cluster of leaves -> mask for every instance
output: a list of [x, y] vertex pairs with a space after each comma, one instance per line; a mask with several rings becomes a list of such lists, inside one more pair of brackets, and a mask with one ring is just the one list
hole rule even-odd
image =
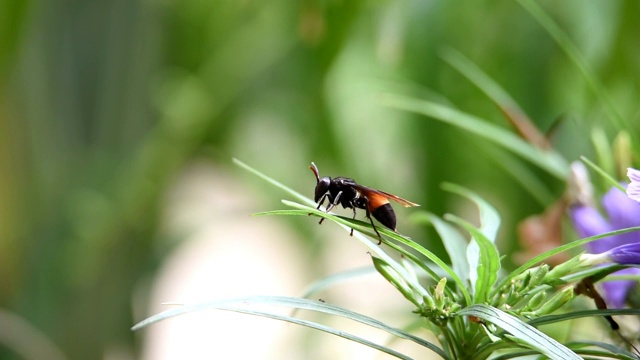
[[[588, 316], [609, 316], [613, 314], [640, 314], [637, 310], [605, 310], [573, 311], [552, 315], [555, 311], [574, 297], [574, 285], [587, 278], [597, 280], [618, 269], [618, 266], [582, 267], [577, 257], [551, 269], [540, 262], [553, 255], [610, 235], [639, 229], [634, 228], [603, 234], [571, 243], [536, 257], [509, 274], [500, 276], [500, 255], [494, 243], [501, 219], [492, 206], [470, 191], [455, 185], [445, 185], [445, 189], [469, 198], [478, 206], [481, 220], [479, 228], [453, 215], [446, 215], [444, 219], [426, 212], [416, 214], [416, 219], [426, 221], [433, 225], [442, 238], [452, 260], [451, 266], [421, 245], [407, 237], [389, 230], [380, 228], [384, 246], [377, 246], [377, 237], [369, 223], [316, 210], [312, 200], [237, 160], [236, 163], [284, 190], [301, 202], [282, 200], [284, 204], [295, 209], [264, 212], [257, 215], [290, 215], [305, 216], [312, 214], [334, 222], [347, 230], [355, 229], [354, 236], [369, 247], [374, 268], [415, 306], [417, 315], [426, 319], [426, 325], [441, 343], [434, 344], [374, 319], [336, 306], [303, 298], [275, 297], [250, 297], [178, 307], [153, 316], [136, 325], [135, 330], [164, 319], [184, 313], [212, 308], [258, 315], [311, 327], [361, 343], [405, 360], [409, 357], [388, 347], [324, 325], [299, 318], [251, 308], [249, 304], [264, 304], [311, 310], [347, 318], [386, 331], [392, 335], [418, 343], [446, 359], [485, 359], [499, 351], [505, 353], [502, 358], [517, 357], [539, 352], [553, 359], [580, 359], [580, 353], [612, 358], [633, 358], [631, 353], [610, 344], [589, 341], [575, 341], [564, 345], [540, 331], [535, 326]], [[472, 237], [468, 242], [457, 226], [464, 228]], [[402, 254], [400, 262], [390, 255], [394, 252]], [[467, 256], [454, 256], [463, 253]]]
[[[367, 316], [332, 305], [303, 298], [275, 297], [250, 297], [175, 308], [151, 317], [136, 325], [135, 330], [169, 317], [192, 311], [211, 308], [254, 314], [315, 328], [365, 345], [402, 359], [410, 358], [387, 346], [372, 342], [352, 334], [293, 316], [283, 316], [273, 312], [256, 310], [246, 305], [255, 303], [310, 310], [347, 318], [387, 332], [391, 335], [417, 343], [445, 359], [486, 359], [490, 357], [504, 359], [540, 354], [552, 359], [580, 359], [584, 356], [623, 359], [638, 358], [622, 347], [589, 339], [562, 343], [539, 330], [540, 325], [557, 323], [583, 317], [609, 317], [615, 315], [640, 314], [638, 309], [615, 309], [577, 310], [566, 307], [561, 314], [557, 311], [581, 293], [591, 296], [582, 289], [623, 267], [616, 265], [595, 267], [583, 264], [577, 256], [551, 269], [544, 261], [561, 252], [578, 249], [585, 244], [606, 237], [640, 229], [631, 228], [604, 233], [563, 245], [533, 258], [509, 273], [501, 269], [501, 256], [494, 242], [500, 225], [500, 217], [493, 207], [471, 191], [448, 183], [444, 189], [469, 199], [478, 206], [480, 217], [479, 227], [450, 213], [442, 217], [426, 212], [415, 212], [414, 219], [434, 226], [451, 260], [449, 264], [412, 239], [386, 229], [378, 228], [384, 239], [382, 247], [377, 245], [377, 237], [369, 223], [317, 210], [313, 201], [237, 160], [237, 164], [283, 190], [299, 202], [282, 201], [292, 209], [265, 212], [259, 215], [313, 215], [327, 219], [348, 230], [355, 229], [354, 236], [370, 249], [373, 267], [415, 307], [415, 313], [439, 341], [435, 344]], [[496, 161], [542, 204], [550, 204], [555, 198], [528, 168], [523, 166], [514, 156], [529, 162], [564, 183], [570, 170], [567, 160], [549, 146], [538, 132], [526, 134], [527, 117], [515, 101], [496, 83], [465, 57], [453, 50], [444, 50], [441, 57], [462, 74], [498, 106], [515, 128], [521, 132], [520, 136], [490, 122], [441, 103], [395, 94], [383, 97], [383, 102], [389, 107], [422, 115], [460, 128], [498, 146], [489, 149]], [[532, 0], [519, 1], [554, 39], [580, 71], [605, 109], [607, 117], [620, 129], [629, 128], [612, 104], [595, 74], [564, 32]], [[324, 286], [332, 281], [320, 281], [313, 288]], [[392, 255], [401, 254], [399, 261]], [[471, 236], [469, 240], [461, 228]]]

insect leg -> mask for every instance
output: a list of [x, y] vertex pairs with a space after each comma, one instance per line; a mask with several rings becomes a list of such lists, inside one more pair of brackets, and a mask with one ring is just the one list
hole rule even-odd
[[[356, 215], [356, 206], [352, 204], [353, 214], [353, 219], [355, 219]], [[351, 229], [350, 236], [353, 236], [353, 232], [354, 230], [352, 227]]]
[[367, 197], [365, 195], [363, 198], [365, 204], [366, 216], [369, 219], [372, 226], [379, 239], [378, 245], [380, 245], [382, 242], [382, 238], [375, 225], [373, 222], [369, 209], [369, 201]]
[[[322, 205], [324, 202], [327, 196], [327, 194], [324, 194], [320, 199], [318, 202], [318, 205], [316, 209], [319, 210]], [[309, 216], [313, 215], [311, 214], [313, 213], [308, 213]]]
[[[331, 200], [325, 211], [326, 212], [328, 212], [334, 207], [338, 204], [339, 204], [339, 200], [342, 194], [342, 191], [340, 191], [336, 196], [332, 202]], [[321, 225], [325, 218], [321, 218], [319, 222]], [[323, 196], [323, 200], [328, 194], [328, 193]]]

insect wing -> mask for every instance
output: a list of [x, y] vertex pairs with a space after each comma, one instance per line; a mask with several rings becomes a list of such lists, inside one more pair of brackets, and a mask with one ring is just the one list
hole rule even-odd
[[376, 196], [382, 196], [386, 198], [397, 202], [405, 207], [409, 207], [420, 206], [420, 205], [407, 200], [392, 194], [365, 186], [357, 184], [353, 184], [352, 186], [365, 195], [369, 197]]

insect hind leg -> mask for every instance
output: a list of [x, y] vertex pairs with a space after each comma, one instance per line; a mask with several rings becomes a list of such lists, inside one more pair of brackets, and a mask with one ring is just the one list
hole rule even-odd
[[377, 229], [377, 228], [372, 219], [371, 214], [369, 210], [369, 201], [367, 197], [365, 197], [367, 196], [363, 197], [364, 207], [366, 211], [366, 216], [369, 220], [373, 228], [379, 239], [378, 245], [382, 244], [382, 238], [380, 234]]

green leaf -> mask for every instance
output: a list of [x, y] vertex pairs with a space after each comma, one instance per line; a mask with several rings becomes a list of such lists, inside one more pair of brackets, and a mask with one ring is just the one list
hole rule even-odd
[[[339, 224], [350, 231], [351, 228], [355, 229], [354, 235], [379, 256], [391, 263], [393, 260], [378, 246], [369, 240], [364, 238], [360, 238], [359, 232], [367, 235], [377, 241], [377, 236], [371, 229], [371, 225], [367, 222], [337, 216], [294, 202], [283, 200], [282, 202], [286, 205], [306, 211], [306, 214], [311, 213], [318, 216], [323, 217]], [[466, 285], [453, 270], [453, 269], [433, 253], [409, 238], [386, 228], [378, 227], [380, 234], [396, 241], [413, 249], [430, 260], [442, 269], [456, 284], [459, 288], [467, 304], [471, 304], [471, 298]], [[416, 264], [424, 267], [423, 261], [419, 261], [412, 253], [403, 248], [399, 247], [383, 238], [383, 240], [388, 246], [392, 247], [408, 258], [414, 259]], [[400, 270], [396, 267], [396, 271], [403, 272], [404, 269]], [[305, 212], [297, 213], [293, 215], [305, 214]], [[434, 279], [438, 280], [436, 275]], [[267, 212], [270, 214], [275, 212]], [[430, 274], [434, 274], [431, 270]]]
[[583, 360], [578, 355], [565, 346], [533, 327], [525, 323], [519, 319], [496, 308], [482, 304], [476, 304], [459, 311], [455, 316], [474, 316], [488, 322], [492, 323], [501, 328], [531, 348], [547, 356], [552, 359], [563, 360], [568, 360], [572, 359], [579, 360]]
[[562, 245], [537, 256], [529, 260], [503, 278], [497, 286], [493, 289], [492, 295], [493, 295], [513, 279], [523, 272], [548, 258], [564, 251], [567, 251], [584, 245], [602, 238], [634, 231], [640, 231], [640, 226], [612, 231], [574, 241], [570, 243]]
[[371, 266], [367, 266], [340, 272], [314, 281], [314, 282], [307, 286], [302, 295], [303, 298], [311, 298], [315, 294], [332, 286], [364, 276], [376, 274], [376, 269]]
[[404, 277], [400, 275], [397, 271], [385, 261], [377, 257], [372, 257], [375, 269], [404, 296], [408, 300], [413, 303], [416, 307], [420, 308], [422, 304], [422, 296], [429, 296], [429, 293], [419, 294], [413, 291], [412, 286], [408, 283]]
[[[375, 243], [370, 240], [370, 238], [378, 239], [371, 229], [371, 223], [339, 216], [300, 204], [285, 200], [281, 201], [286, 205], [303, 210], [281, 210], [259, 213], [254, 215], [306, 215], [311, 214], [319, 216], [335, 222], [350, 232], [353, 227], [354, 231], [353, 235], [365, 245], [370, 248], [371, 252], [381, 258], [398, 273], [403, 277], [420, 296], [424, 296], [428, 295], [427, 291], [421, 285], [404, 267], [392, 258]], [[414, 263], [422, 268], [436, 281], [440, 278], [430, 269], [425, 266], [423, 261], [419, 260], [412, 254], [394, 244], [390, 243], [388, 245], [402, 253], [407, 258], [411, 259]], [[412, 242], [411, 240], [393, 232], [391, 232], [408, 242]], [[389, 230], [378, 228], [381, 234]], [[360, 233], [369, 235], [369, 239], [363, 236]]]
[[633, 315], [637, 316], [640, 315], [640, 309], [629, 309], [596, 309], [573, 311], [560, 314], [546, 315], [532, 320], [527, 323], [533, 326], [538, 326], [576, 319], [587, 317], [595, 317]]
[[[452, 215], [447, 215], [446, 219], [464, 227], [473, 237], [472, 244], [471, 242], [467, 253], [471, 269], [470, 278], [474, 287], [474, 304], [478, 304], [487, 302], [491, 290], [497, 279], [497, 276], [500, 269], [500, 258], [495, 244], [485, 237], [485, 235], [477, 228], [464, 220]], [[474, 269], [472, 261], [477, 259], [477, 265]]]
[[619, 129], [630, 128], [623, 117], [619, 113], [611, 99], [605, 91], [606, 88], [596, 75], [596, 73], [567, 34], [558, 25], [542, 8], [536, 1], [530, 0], [517, 0], [541, 25], [549, 34], [577, 67], [587, 81], [588, 84], [602, 103], [610, 121]]
[[457, 70], [470, 81], [474, 84], [498, 106], [502, 108], [516, 111], [520, 113], [524, 114], [523, 110], [509, 94], [475, 64], [456, 50], [451, 48], [445, 48], [440, 54], [443, 59]]
[[506, 151], [502, 148], [494, 147], [481, 146], [482, 150], [491, 156], [487, 157], [506, 172], [504, 173], [511, 175], [540, 205], [545, 207], [556, 200], [557, 196], [550, 191], [548, 187], [540, 178], [528, 164], [522, 162], [511, 153]]
[[494, 207], [475, 193], [461, 186], [449, 183], [441, 184], [443, 189], [462, 196], [474, 202], [478, 208], [480, 216], [480, 229], [486, 238], [495, 243], [498, 230], [501, 222], [500, 215]]
[[469, 276], [474, 294], [474, 303], [483, 303], [487, 301], [489, 292], [497, 279], [497, 274], [500, 269], [500, 256], [494, 244], [500, 224], [500, 217], [496, 209], [472, 191], [453, 184], [443, 184], [444, 189], [465, 197], [471, 200], [478, 206], [480, 217], [480, 229], [461, 219], [452, 215], [447, 215], [446, 218], [464, 227], [473, 236], [465, 252], [469, 266]]
[[271, 184], [283, 190], [287, 193], [291, 195], [301, 201], [311, 206], [315, 206], [315, 202], [310, 198], [303, 195], [283, 184], [259, 171], [253, 168], [241, 161], [235, 158], [231, 159], [235, 164], [248, 171], [256, 175]]
[[588, 267], [583, 270], [578, 271], [567, 275], [561, 278], [566, 283], [576, 282], [589, 276], [594, 283], [599, 281], [603, 279], [611, 274], [623, 269], [627, 268], [627, 266], [616, 264], [604, 264], [601, 266], [595, 266]]
[[135, 331], [160, 321], [183, 314], [211, 309], [225, 310], [254, 315], [285, 321], [320, 330], [365, 345], [401, 359], [410, 359], [409, 357], [389, 348], [345, 332], [314, 322], [280, 314], [280, 312], [256, 310], [252, 305], [262, 305], [281, 306], [320, 312], [349, 319], [386, 332], [397, 337], [411, 341], [431, 350], [444, 359], [451, 359], [444, 351], [434, 344], [398, 329], [392, 327], [372, 318], [346, 309], [320, 302], [297, 298], [276, 296], [251, 296], [224, 300], [198, 304], [186, 305], [171, 309], [152, 316], [135, 325], [131, 330]]
[[588, 354], [592, 355], [611, 358], [629, 360], [638, 360], [638, 356], [630, 352], [626, 349], [622, 347], [611, 344], [601, 342], [593, 341], [575, 341], [567, 344], [567, 346], [573, 349], [580, 349], [586, 347], [599, 347], [606, 350], [606, 352], [591, 352]]
[[519, 137], [514, 133], [503, 128], [492, 124], [488, 121], [463, 112], [448, 106], [432, 102], [400, 95], [388, 94], [383, 99], [384, 103], [390, 107], [402, 110], [418, 113], [455, 126], [493, 142], [519, 155], [554, 176], [564, 181], [567, 177], [569, 168], [562, 156], [551, 150], [543, 151], [535, 147]]
[[[311, 206], [307, 206], [286, 200], [282, 201], [284, 204], [302, 210], [281, 210], [262, 212], [253, 215], [295, 215], [299, 216], [311, 214], [328, 219], [338, 224], [349, 231], [352, 227], [362, 233], [367, 235], [371, 238], [378, 238], [371, 230], [371, 225], [362, 221], [341, 217], [316, 209], [313, 201], [277, 181], [234, 158], [234, 163], [266, 180], [268, 182], [282, 189]], [[381, 234], [393, 239], [416, 250], [421, 254], [428, 258], [440, 267], [451, 277], [458, 286], [465, 299], [467, 304], [471, 304], [471, 298], [466, 285], [453, 270], [434, 254], [410, 239], [392, 231], [384, 228], [378, 228]], [[378, 246], [355, 231], [354, 236], [371, 249], [375, 254], [394, 266], [397, 271], [401, 273], [406, 271]], [[399, 251], [408, 258], [413, 259], [416, 264], [421, 267], [437, 281], [438, 277], [431, 270], [427, 268], [423, 261], [419, 261], [414, 255], [398, 247], [394, 244], [387, 244]], [[405, 275], [409, 278], [409, 273]]]
[[584, 163], [590, 167], [606, 180], [608, 183], [622, 191], [625, 192], [626, 190], [622, 185], [611, 176], [602, 169], [599, 167], [594, 163], [584, 156], [579, 157]]
[[435, 229], [438, 233], [448, 253], [451, 260], [453, 269], [461, 278], [465, 283], [469, 281], [469, 265], [466, 256], [460, 256], [460, 254], [465, 254], [468, 244], [467, 240], [460, 233], [456, 228], [441, 219], [432, 213], [423, 211], [414, 213], [413, 218], [419, 221], [425, 221], [433, 225]]

